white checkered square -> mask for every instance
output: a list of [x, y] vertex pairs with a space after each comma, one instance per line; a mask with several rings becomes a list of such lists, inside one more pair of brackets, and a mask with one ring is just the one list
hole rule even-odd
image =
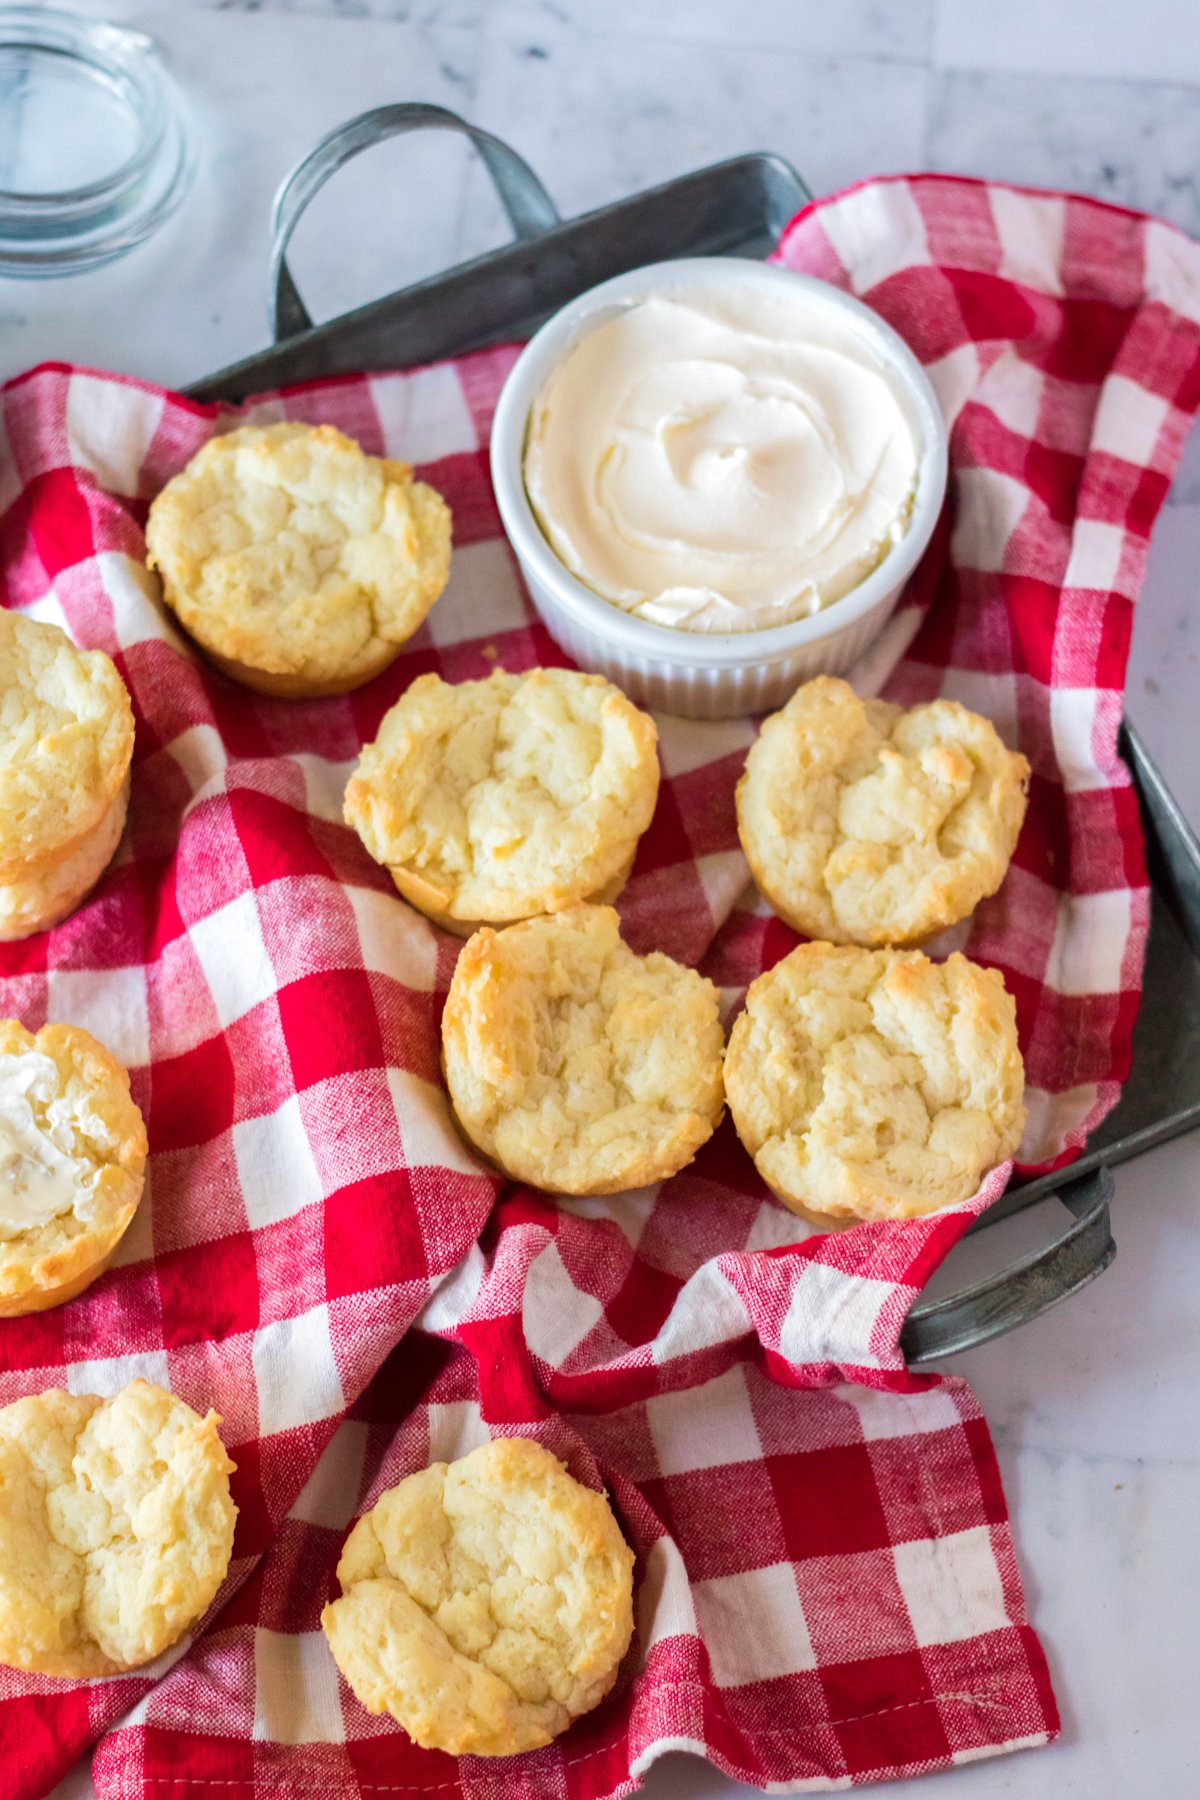
[[430, 463], [451, 455], [473, 452], [478, 446], [474, 422], [454, 365], [446, 363], [404, 375], [375, 376], [370, 379], [371, 396], [381, 425], [386, 455], [413, 463]]
[[1070, 793], [1109, 787], [1109, 778], [1097, 764], [1094, 746], [1100, 694], [1093, 688], [1051, 688], [1049, 696], [1051, 729], [1055, 753], [1061, 767], [1064, 787]]
[[756, 733], [752, 721], [744, 719], [719, 720], [694, 720], [664, 715], [659, 720], [659, 752], [664, 774], [668, 780], [677, 778], [710, 763], [718, 757], [743, 753], [754, 740]]
[[265, 945], [254, 891], [247, 891], [190, 926], [189, 935], [197, 954], [222, 1027], [227, 1027], [276, 992], [276, 976]]
[[186, 655], [185, 640], [161, 600], [158, 579], [141, 563], [122, 553], [106, 551], [95, 558], [103, 587], [112, 602], [113, 625], [118, 645], [123, 649], [152, 640], [162, 640]]
[[956, 701], [990, 720], [1003, 740], [1011, 749], [1019, 742], [1018, 717], [1018, 684], [1014, 671], [992, 672], [963, 669], [949, 670], [940, 685], [940, 696]]
[[121, 1356], [69, 1362], [66, 1367], [66, 1388], [74, 1395], [98, 1394], [106, 1398], [112, 1398], [130, 1383], [139, 1378], [167, 1389], [173, 1388], [166, 1350], [148, 1350]]
[[332, 1343], [328, 1306], [323, 1304], [297, 1316], [260, 1326], [254, 1337], [253, 1362], [258, 1395], [260, 1432], [264, 1435], [327, 1418], [343, 1409], [345, 1403]]
[[411, 1168], [432, 1166], [467, 1174], [480, 1174], [482, 1165], [473, 1158], [453, 1124], [449, 1104], [443, 1091], [407, 1070], [389, 1066], [386, 1072], [387, 1082], [395, 1108], [406, 1165]]
[[1122, 970], [1130, 934], [1132, 897], [1128, 888], [1114, 891], [1075, 896], [1065, 895], [1059, 898], [1056, 929], [1046, 974], [1047, 985], [1068, 996], [1121, 992]]
[[560, 1209], [581, 1218], [599, 1220], [616, 1225], [632, 1248], [636, 1249], [653, 1214], [659, 1188], [652, 1186], [615, 1195], [601, 1196], [559, 1196], [558, 1203]]
[[975, 395], [980, 379], [980, 360], [977, 348], [969, 342], [960, 345], [942, 357], [926, 365], [926, 372], [934, 389], [944, 419], [948, 427], [952, 425], [968, 399]]
[[811, 1260], [804, 1264], [797, 1278], [780, 1335], [780, 1353], [796, 1363], [838, 1361], [867, 1366], [877, 1360], [866, 1353], [877, 1322], [895, 1292], [890, 1283], [848, 1274]]
[[168, 746], [168, 753], [184, 773], [194, 800], [211, 784], [215, 787], [222, 783], [228, 764], [228, 758], [220, 736], [214, 727], [209, 725], [194, 725], [178, 735]]
[[1001, 247], [1000, 276], [1051, 296], [1059, 296], [1064, 292], [1060, 272], [1065, 233], [1067, 204], [1064, 198], [1053, 195], [1037, 195], [996, 186], [988, 190], [991, 212]]
[[340, 1425], [293, 1505], [290, 1516], [294, 1519], [332, 1530], [342, 1530], [348, 1525], [356, 1509], [367, 1448], [368, 1428], [364, 1423], [349, 1418]]
[[688, 1392], [653, 1397], [645, 1402], [646, 1417], [662, 1472], [669, 1475], [746, 1461], [761, 1461], [763, 1452], [741, 1366], [736, 1366], [724, 1374]]
[[654, 1359], [659, 1364], [692, 1354], [704, 1348], [741, 1337], [750, 1324], [744, 1301], [713, 1261], [700, 1266], [677, 1296], [670, 1313], [652, 1344]]
[[553, 1367], [560, 1367], [565, 1360], [604, 1318], [603, 1304], [589, 1293], [576, 1287], [555, 1244], [551, 1241], [534, 1259], [527, 1273], [522, 1302], [522, 1315], [525, 1338], [531, 1351]]
[[1150, 466], [1154, 463], [1156, 450], [1170, 411], [1170, 401], [1123, 376], [1113, 375], [1104, 384], [1096, 416], [1091, 447], [1140, 466]]
[[434, 1290], [416, 1321], [416, 1328], [435, 1334], [452, 1332], [475, 1304], [489, 1272], [489, 1265], [478, 1245], [474, 1243], [462, 1260]]
[[338, 1671], [322, 1631], [281, 1634], [260, 1627], [255, 1629], [255, 1704], [253, 1736], [257, 1740], [283, 1744], [340, 1742], [345, 1735], [339, 1690]]
[[841, 197], [836, 208], [827, 208], [822, 217], [822, 224], [843, 264], [851, 273], [855, 292], [862, 294], [902, 269], [929, 261], [928, 241], [923, 217], [910, 191], [898, 185], [891, 188], [868, 186]]
[[813, 1232], [803, 1222], [773, 1200], [763, 1200], [753, 1220], [743, 1247], [746, 1252], [779, 1248], [801, 1241]]
[[961, 468], [953, 473], [952, 479], [956, 492], [955, 521], [951, 545], [951, 556], [960, 567], [989, 572], [1004, 569], [1010, 541], [1029, 505], [1030, 491], [1022, 482], [1002, 472], [984, 468]]
[[150, 1158], [146, 1164], [143, 1193], [129, 1226], [117, 1244], [108, 1266], [113, 1269], [151, 1259], [154, 1253], [154, 1159]]
[[295, 756], [293, 760], [303, 773], [305, 782], [305, 808], [313, 817], [340, 825], [344, 823], [343, 805], [346, 785], [357, 764], [357, 759], [341, 762], [335, 762], [323, 757], [302, 753]]
[[493, 638], [528, 625], [528, 604], [505, 539], [493, 539], [455, 548], [448, 586], [428, 617], [424, 626], [439, 649], [472, 640]]
[[429, 1460], [452, 1462], [490, 1441], [492, 1435], [483, 1419], [479, 1404], [473, 1400], [446, 1403], [431, 1403], [426, 1408], [429, 1442]]
[[907, 651], [923, 622], [924, 612], [916, 606], [903, 603], [866, 650], [858, 657], [845, 676], [863, 698], [877, 696]]
[[1118, 525], [1095, 519], [1077, 518], [1074, 525], [1070, 554], [1063, 580], [1064, 590], [1075, 588], [1106, 592], [1116, 589], [1125, 545], [1124, 533]]
[[986, 1525], [938, 1538], [922, 1539], [893, 1546], [897, 1577], [908, 1609], [918, 1646], [925, 1647], [959, 1641], [1005, 1627], [1008, 1623], [1000, 1574]]
[[97, 970], [81, 968], [50, 968], [47, 972], [47, 1014], [49, 1021], [73, 1024], [89, 1031], [127, 1068], [144, 1067], [150, 1060], [150, 1046], [146, 975], [143, 965]]
[[1144, 226], [1143, 239], [1146, 290], [1162, 303], [1200, 324], [1200, 287], [1197, 283], [1193, 242], [1182, 236], [1178, 229], [1162, 221], [1149, 218]]
[[[69, 637], [73, 636], [60, 596], [54, 587], [50, 587], [36, 599], [34, 603], [25, 609], [25, 616], [43, 622], [53, 624], [66, 633]], [[59, 578], [64, 584], [68, 583], [73, 571], [67, 570]]]
[[779, 1563], [733, 1575], [692, 1584], [698, 1625], [708, 1651], [714, 1680], [719, 1687], [733, 1687], [817, 1668], [817, 1663], [790, 1563]]
[[694, 861], [694, 867], [711, 914], [714, 919], [722, 919], [727, 916], [733, 905], [745, 888], [749, 877], [746, 859], [742, 851], [738, 849], [697, 857]]
[[68, 460], [92, 473], [102, 489], [134, 498], [139, 494], [142, 468], [161, 419], [165, 397], [149, 390], [115, 382], [108, 378], [74, 371], [68, 387], [66, 417]]
[[1035, 437], [1045, 389], [1045, 375], [1034, 363], [1022, 357], [1015, 346], [1006, 346], [990, 365], [987, 374], [980, 383], [976, 398], [980, 404], [986, 406], [1002, 424], [1022, 438], [1031, 439]]
[[362, 887], [348, 886], [343, 891], [353, 910], [365, 969], [387, 975], [417, 991], [432, 992], [436, 978], [437, 942], [434, 930], [427, 920], [397, 896]]
[[652, 1647], [658, 1642], [678, 1636], [695, 1636], [697, 1627], [696, 1615], [686, 1569], [678, 1547], [668, 1536], [657, 1538], [645, 1558], [640, 1584], [635, 1595], [637, 1618], [637, 1640], [642, 1660], [648, 1659]]
[[1063, 1143], [1068, 1132], [1078, 1128], [1080, 1122], [1089, 1118], [1097, 1102], [1098, 1090], [1095, 1084], [1081, 1084], [1057, 1094], [1038, 1088], [1026, 1088], [1026, 1122], [1021, 1144], [1017, 1153], [1017, 1161], [1033, 1161], [1045, 1155], [1048, 1147], [1053, 1148]]
[[301, 1114], [299, 1097], [293, 1094], [275, 1112], [235, 1122], [232, 1128], [233, 1146], [248, 1222], [252, 1228], [265, 1227], [290, 1218], [323, 1197], [324, 1189]]
[[910, 1436], [914, 1433], [925, 1433], [959, 1427], [961, 1422], [958, 1410], [947, 1391], [938, 1387], [919, 1394], [903, 1395], [846, 1385], [839, 1396], [853, 1406], [858, 1414], [864, 1438], [869, 1441]]

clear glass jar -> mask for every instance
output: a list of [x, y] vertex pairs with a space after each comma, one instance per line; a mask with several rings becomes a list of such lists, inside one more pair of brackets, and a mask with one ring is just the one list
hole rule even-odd
[[176, 210], [189, 187], [195, 165], [193, 138], [180, 93], [144, 34], [50, 8], [0, 6], [0, 275], [44, 278], [78, 272], [112, 261], [142, 242]]

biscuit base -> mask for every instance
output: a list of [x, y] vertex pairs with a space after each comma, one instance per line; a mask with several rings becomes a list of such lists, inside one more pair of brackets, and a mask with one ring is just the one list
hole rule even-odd
[[768, 1181], [764, 1175], [763, 1179], [772, 1194], [785, 1209], [798, 1219], [823, 1233], [831, 1234], [850, 1230], [864, 1224], [893, 1223], [927, 1216], [961, 1203], [958, 1199], [936, 1203], [923, 1208], [918, 1206], [904, 1211], [889, 1211], [871, 1210], [867, 1207], [855, 1212], [845, 1210], [823, 1212], [810, 1205], [793, 1199]]
[[113, 857], [124, 829], [130, 790], [129, 775], [101, 820], [57, 863], [39, 866], [37, 872], [15, 882], [0, 884], [0, 941], [19, 940], [51, 928], [76, 910], [97, 883]]
[[[776, 915], [796, 933], [811, 942], [820, 941], [846, 948], [924, 950], [947, 930], [973, 916], [974, 906], [966, 914], [947, 903], [932, 923], [923, 923], [917, 930], [907, 932], [892, 923], [854, 934], [837, 923], [796, 909], [773, 882], [755, 846], [738, 823], [739, 841], [755, 884]], [[981, 895], [977, 905], [991, 895]]]
[[614, 902], [628, 881], [636, 854], [636, 842], [629, 857], [615, 875], [592, 893], [555, 899], [553, 903], [505, 918], [465, 919], [455, 916], [438, 903], [445, 898], [444, 893], [407, 869], [392, 867], [388, 870], [398, 891], [405, 900], [434, 923], [458, 937], [468, 939], [486, 925], [498, 929], [542, 913], [553, 913], [581, 903], [608, 905]]
[[31, 1288], [20, 1294], [8, 1296], [0, 1294], [0, 1318], [11, 1318], [48, 1310], [67, 1303], [91, 1286], [107, 1268], [119, 1242], [120, 1237], [105, 1253], [69, 1279], [50, 1286]]
[[19, 1669], [22, 1673], [38, 1675], [55, 1679], [75, 1681], [95, 1679], [121, 1674], [138, 1665], [119, 1664], [106, 1657], [98, 1649], [75, 1655], [65, 1653], [57, 1656], [41, 1655], [36, 1652], [23, 1652], [20, 1661], [0, 1656], [3, 1666]]
[[380, 653], [351, 673], [325, 679], [307, 677], [300, 673], [267, 671], [218, 653], [208, 645], [199, 643], [204, 655], [218, 670], [232, 681], [268, 697], [282, 699], [313, 699], [337, 696], [355, 690], [373, 679], [392, 664], [402, 648], [400, 643], [387, 643]]

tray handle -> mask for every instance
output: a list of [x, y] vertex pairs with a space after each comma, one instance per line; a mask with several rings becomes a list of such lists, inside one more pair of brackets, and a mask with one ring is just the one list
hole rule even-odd
[[291, 236], [306, 207], [329, 178], [350, 159], [388, 138], [423, 129], [451, 130], [468, 136], [486, 167], [517, 238], [529, 239], [560, 223], [557, 209], [534, 171], [510, 146], [490, 133], [470, 124], [451, 110], [430, 103], [408, 102], [384, 106], [362, 113], [332, 130], [286, 176], [275, 197], [272, 209], [272, 249], [267, 309], [275, 342], [312, 328], [312, 319], [297, 290], [285, 257]]
[[915, 1307], [908, 1315], [900, 1336], [901, 1348], [909, 1364], [923, 1364], [975, 1346], [1036, 1318], [1089, 1283], [1108, 1267], [1117, 1252], [1111, 1233], [1110, 1206], [1115, 1186], [1110, 1170], [1103, 1167], [1056, 1190], [1073, 1217], [1065, 1231], [1047, 1247], [944, 1299]]

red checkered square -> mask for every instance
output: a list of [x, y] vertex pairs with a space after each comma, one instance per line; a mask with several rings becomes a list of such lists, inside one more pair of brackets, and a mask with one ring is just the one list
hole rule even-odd
[[159, 1056], [154, 1063], [148, 1128], [155, 1150], [164, 1152], [201, 1145], [214, 1139], [229, 1128], [234, 1116], [236, 1077], [231, 1050], [226, 1037], [216, 1034], [180, 1055]]
[[848, 1554], [818, 1556], [795, 1563], [794, 1570], [800, 1603], [808, 1621], [814, 1668], [860, 1660], [909, 1653], [918, 1643], [906, 1596], [899, 1582], [892, 1553], [885, 1548]]

